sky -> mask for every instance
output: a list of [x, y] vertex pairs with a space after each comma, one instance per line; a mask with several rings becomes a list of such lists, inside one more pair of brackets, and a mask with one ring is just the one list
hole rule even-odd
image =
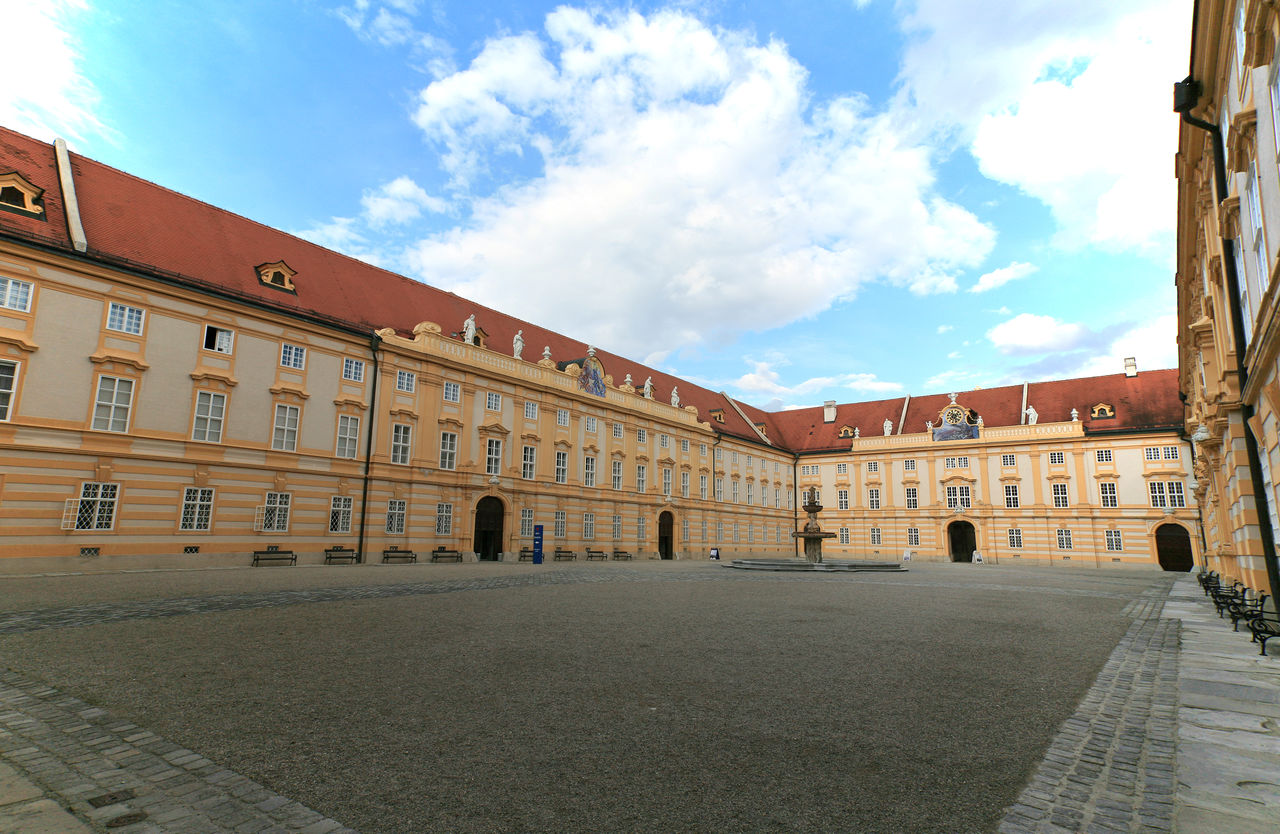
[[72, 150], [200, 199], [771, 410], [945, 392], [1039, 380], [1121, 372], [1127, 355], [1143, 370], [1176, 366], [1174, 264], [1176, 114], [1171, 109], [1171, 84], [1187, 75], [1192, 0], [702, 0], [589, 4], [496, 0], [0, 0], [8, 27], [25, 35], [7, 46], [10, 65], [38, 69], [0, 74], [0, 124], [43, 139], [65, 137]]

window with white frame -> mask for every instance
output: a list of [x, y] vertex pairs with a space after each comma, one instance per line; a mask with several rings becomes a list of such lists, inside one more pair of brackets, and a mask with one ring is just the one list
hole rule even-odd
[[584, 427], [586, 432], [591, 433], [596, 433], [598, 422], [596, 417], [592, 416], [588, 416], [584, 418]]
[[731, 463], [733, 466], [737, 466], [739, 459], [739, 453], [735, 450], [731, 450]]
[[962, 508], [969, 508], [971, 505], [970, 487], [966, 484], [961, 486], [946, 486], [946, 492], [947, 506], [949, 509]]
[[690, 441], [686, 438], [681, 438], [680, 443], [681, 453], [688, 453], [690, 450]]
[[356, 416], [340, 415], [338, 421], [337, 435], [335, 447], [335, 456], [342, 458], [355, 458], [357, 454], [358, 438], [360, 422], [360, 418]]
[[850, 531], [848, 527], [839, 527], [839, 538], [838, 540], [841, 545], [846, 545], [850, 544]]
[[[843, 474], [847, 474], [848, 468], [847, 463], [836, 463], [836, 474], [839, 475]], [[869, 468], [868, 471], [872, 471]]]
[[1113, 462], [1112, 450], [1108, 449], [1098, 449], [1096, 452], [1096, 461], [1100, 463], [1106, 463]]
[[593, 456], [584, 456], [583, 485], [588, 487], [592, 487], [596, 486], [596, 479], [597, 471], [596, 467], [597, 459]]
[[705, 501], [708, 497], [708, 476], [702, 473], [699, 477], [699, 498]]
[[622, 423], [612, 423], [612, 436], [616, 439], [622, 439], [624, 436], [624, 427]]
[[662, 486], [662, 495], [669, 497], [672, 493], [672, 484], [673, 480], [672, 475], [672, 470], [669, 468], [664, 468], [661, 470]]
[[915, 547], [919, 546], [919, 528], [913, 527], [909, 527], [907, 530], [907, 542], [908, 546]]
[[1167, 506], [1167, 500], [1164, 482], [1152, 481], [1149, 484], [1150, 503], [1153, 508], [1163, 508]]
[[0, 421], [6, 421], [10, 419], [11, 410], [17, 383], [18, 369], [18, 362], [0, 359]]
[[299, 370], [303, 369], [305, 365], [306, 348], [288, 343], [282, 343], [280, 363], [281, 366]]
[[566, 511], [560, 510], [554, 511], [553, 528], [553, 537], [562, 539], [566, 537], [567, 529], [567, 516]]
[[916, 471], [916, 459], [905, 459], [903, 463], [904, 471]]
[[526, 401], [524, 404], [524, 417], [528, 420], [536, 420], [538, 416], [538, 403], [530, 401]]
[[751, 482], [747, 482], [745, 487], [746, 491], [746, 504], [754, 504], [754, 484]]
[[918, 487], [905, 487], [905, 493], [906, 509], [918, 509]]
[[528, 480], [533, 480], [536, 476], [536, 454], [537, 450], [535, 446], [527, 445], [522, 446], [522, 465], [521, 470], [522, 478]]
[[412, 445], [412, 425], [396, 423], [392, 425], [390, 456], [392, 464], [408, 465], [411, 459]]
[[690, 520], [686, 517], [681, 520], [681, 540], [685, 542], [690, 541]]
[[385, 522], [385, 534], [390, 535], [404, 535], [405, 527], [407, 511], [407, 502], [403, 499], [389, 499], [387, 507]]
[[29, 312], [32, 293], [33, 284], [8, 277], [0, 276], [0, 308], [12, 310], [19, 312]]
[[1065, 456], [1063, 452], [1059, 451], [1051, 451], [1049, 454], [1049, 463], [1052, 465], [1060, 465], [1065, 463]]
[[1017, 508], [1020, 506], [1019, 493], [1019, 488], [1017, 484], [1006, 484], [1004, 487], [1005, 502], [1006, 508]]
[[582, 537], [585, 541], [594, 539], [595, 531], [595, 517], [594, 513], [583, 513], [583, 530]]
[[868, 488], [868, 508], [872, 510], [876, 510], [880, 509], [880, 496], [881, 492], [879, 488]]
[[557, 450], [555, 453], [554, 481], [561, 484], [567, 483], [568, 457], [567, 451]]
[[725, 525], [723, 521], [717, 521], [716, 527], [717, 529], [717, 541], [721, 542], [725, 541]]
[[615, 459], [612, 463], [612, 473], [611, 471], [612, 487], [615, 491], [623, 489], [623, 462]]
[[1054, 508], [1064, 508], [1068, 507], [1068, 491], [1067, 484], [1063, 483], [1052, 483], [1052, 499]]
[[[878, 461], [868, 461], [866, 465], [868, 473], [878, 473], [880, 470]], [[839, 472], [839, 468], [837, 471]]]
[[[1264, 294], [1270, 275], [1267, 259], [1264, 228], [1259, 199], [1258, 172], [1256, 161], [1250, 161], [1247, 175], [1245, 191], [1249, 220], [1249, 227], [1246, 231], [1249, 246], [1253, 256], [1254, 266], [1252, 279], [1256, 290], [1255, 297], [1261, 299]], [[1241, 283], [1245, 281], [1248, 276], [1240, 275]]]
[[329, 533], [350, 533], [353, 503], [353, 499], [348, 496], [332, 496], [329, 520]]
[[699, 444], [699, 450], [700, 456], [706, 457], [707, 452], [707, 444]]
[[396, 375], [396, 390], [408, 393], [413, 393], [416, 389], [416, 373], [404, 370], [397, 370]]
[[234, 335], [232, 330], [212, 325], [205, 325], [203, 344], [205, 350], [226, 354], [233, 353]]
[[1175, 460], [1179, 459], [1179, 450], [1177, 446], [1166, 446], [1162, 448], [1162, 456], [1163, 460]]
[[682, 498], [689, 498], [690, 492], [690, 473], [686, 471], [682, 471], [680, 477], [680, 489]]
[[1118, 508], [1117, 485], [1112, 482], [1100, 482], [1099, 485], [1101, 506], [1105, 508]]
[[615, 514], [612, 518], [612, 538], [615, 542], [620, 540], [622, 537], [622, 515]]
[[841, 489], [837, 491], [837, 506], [838, 510], [849, 510], [849, 490], [845, 489]]
[[1122, 551], [1122, 544], [1121, 531], [1109, 529], [1105, 531], [1106, 551]]
[[364, 361], [348, 357], [344, 357], [343, 362], [342, 379], [354, 382], [364, 382], [365, 365]]
[[99, 378], [96, 393], [94, 415], [92, 425], [93, 430], [119, 432], [127, 432], [128, 428], [134, 385], [134, 380], [103, 375]]
[[[220, 442], [225, 414], [226, 398], [224, 394], [198, 390], [193, 421], [192, 440], [215, 443]], [[0, 408], [0, 417], [4, 416]], [[0, 375], [4, 371], [0, 367]]]
[[1144, 459], [1148, 461], [1156, 461], [1160, 460], [1160, 447], [1146, 447], [1144, 450]]
[[144, 311], [139, 308], [115, 302], [109, 302], [106, 329], [134, 335], [141, 335], [144, 319]]
[[486, 445], [486, 467], [485, 474], [490, 475], [498, 475], [500, 471], [502, 452], [502, 440], [495, 438], [488, 438]]
[[272, 445], [273, 449], [283, 451], [296, 451], [300, 411], [299, 407], [281, 404], [277, 404], [275, 410]]
[[1072, 550], [1072, 538], [1070, 529], [1059, 528], [1056, 532], [1057, 534], [1057, 545], [1060, 550]]
[[205, 487], [184, 487], [179, 529], [183, 531], [207, 531], [211, 529], [212, 510], [214, 494], [214, 489]]
[[1014, 467], [1016, 464], [1016, 455], [1012, 454], [1002, 454], [1002, 458], [1001, 461], [1002, 467]]
[[436, 526], [435, 531], [437, 536], [447, 536], [452, 534], [452, 528], [453, 506], [451, 503], [437, 503], [436, 508]]
[[748, 469], [753, 467], [753, 455], [745, 455], [745, 465]]
[[636, 491], [641, 492], [645, 492], [647, 485], [647, 466], [643, 464], [636, 465]]
[[723, 449], [716, 447], [714, 454], [714, 458], [715, 462], [722, 462], [723, 458]]
[[522, 508], [520, 516], [520, 530], [519, 534], [521, 538], [531, 538], [534, 534], [534, 510], [531, 508]]
[[739, 522], [735, 520], [732, 524], [733, 541], [736, 543], [740, 541], [739, 530]]
[[714, 483], [714, 500], [718, 502], [723, 502], [723, 478], [720, 477], [716, 477]]
[[443, 383], [442, 398], [444, 402], [460, 403], [460, 384], [456, 382], [446, 381]]
[[458, 434], [450, 432], [441, 432], [440, 441], [439, 468], [443, 470], [452, 470], [456, 469], [456, 462], [458, 442]]
[[738, 503], [740, 499], [740, 482], [735, 478], [731, 480], [732, 498], [732, 503]]
[[662, 432], [659, 436], [659, 447], [664, 449], [670, 447], [670, 436]]
[[259, 509], [255, 530], [262, 532], [288, 532], [291, 508], [291, 493], [283, 492], [266, 492], [264, 499], [264, 503]]
[[870, 544], [876, 546], [881, 545], [881, 528], [877, 527], [872, 527], [870, 530]]
[[1007, 535], [1008, 547], [1011, 549], [1021, 549], [1023, 546], [1022, 532], [1020, 528], [1007, 528]]
[[644, 516], [637, 517], [637, 540], [642, 541], [646, 540], [647, 530], [647, 520]]
[[559, 427], [568, 427], [570, 420], [570, 412], [566, 409], [557, 409], [557, 417], [556, 422]]
[[1169, 502], [1169, 506], [1173, 508], [1181, 508], [1186, 506], [1184, 492], [1182, 483], [1177, 481], [1167, 482], [1167, 487]]
[[637, 428], [637, 443], [643, 443], [647, 442], [647, 430], [644, 428]]
[[502, 408], [502, 394], [495, 392], [486, 392], [486, 409], [490, 411], [500, 411]]

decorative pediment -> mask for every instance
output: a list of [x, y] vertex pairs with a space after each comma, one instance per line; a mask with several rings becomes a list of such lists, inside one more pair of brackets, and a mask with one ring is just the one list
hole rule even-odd
[[146, 371], [150, 366], [139, 355], [121, 352], [107, 348], [102, 348], [89, 357], [90, 361], [96, 364], [115, 364], [131, 366], [140, 371]]
[[974, 439], [978, 439], [978, 425], [980, 418], [976, 411], [956, 401], [957, 394], [948, 394], [950, 402], [939, 411], [939, 425], [932, 429], [932, 440], [937, 441], [946, 441]]
[[523, 440], [536, 444], [540, 442], [541, 438], [537, 433], [526, 431], [520, 435]]
[[44, 191], [27, 180], [15, 170], [5, 173], [0, 173], [0, 209], [40, 219], [45, 219], [45, 210], [42, 198]]
[[483, 435], [489, 435], [506, 436], [510, 434], [510, 430], [497, 421], [478, 426], [479, 433]]
[[1257, 113], [1256, 107], [1237, 112], [1231, 119], [1227, 140], [1228, 164], [1230, 170], [1241, 172], [1248, 170], [1250, 160], [1255, 156]]
[[296, 294], [296, 289], [293, 279], [298, 273], [281, 260], [277, 262], [262, 264], [255, 268], [260, 283], [274, 288]]
[[456, 430], [461, 430], [463, 427], [463, 422], [452, 416], [445, 416], [438, 419], [438, 423], [440, 426]]
[[367, 409], [369, 405], [362, 399], [357, 397], [343, 396], [334, 399], [333, 403], [340, 408], [349, 408], [363, 411]]
[[198, 384], [207, 384], [215, 383], [229, 388], [238, 385], [238, 380], [227, 371], [220, 369], [203, 366], [190, 373], [190, 377]]
[[553, 443], [554, 447], [559, 449], [568, 450], [573, 448], [573, 443], [564, 439], [558, 439]]
[[399, 406], [391, 409], [389, 413], [393, 417], [399, 417], [404, 419], [417, 421], [419, 415], [416, 410], [403, 406]]
[[304, 400], [309, 398], [310, 394], [302, 385], [282, 380], [268, 390], [277, 397], [286, 396], [292, 396]]

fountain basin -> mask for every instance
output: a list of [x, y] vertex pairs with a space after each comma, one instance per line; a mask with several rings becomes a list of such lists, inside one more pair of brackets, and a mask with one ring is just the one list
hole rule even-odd
[[894, 561], [880, 561], [853, 559], [849, 560], [838, 560], [826, 559], [820, 562], [813, 562], [805, 559], [789, 558], [746, 558], [729, 561], [723, 567], [754, 570], [826, 572], [858, 572], [863, 571], [886, 572], [903, 572], [907, 570], [901, 563]]

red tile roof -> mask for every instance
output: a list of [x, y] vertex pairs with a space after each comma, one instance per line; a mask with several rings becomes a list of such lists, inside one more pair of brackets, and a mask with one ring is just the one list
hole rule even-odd
[[[547, 345], [556, 361], [585, 357], [588, 345], [536, 325], [347, 256], [175, 192], [74, 153], [70, 157], [90, 257], [166, 277], [366, 333], [390, 326], [406, 336], [421, 321], [435, 321], [449, 334], [473, 312], [491, 347], [505, 352], [517, 330], [523, 330], [525, 361], [536, 362]], [[1180, 426], [1182, 414], [1175, 371], [1149, 371], [1130, 379], [1122, 375], [1032, 384], [1030, 400], [1045, 422], [1062, 420], [1074, 405], [1086, 419], [1091, 406], [1102, 400], [1117, 406], [1116, 420], [1086, 421], [1086, 428], [1098, 430]], [[0, 127], [0, 173], [15, 170], [45, 191], [46, 221], [0, 211], [0, 234], [36, 241], [60, 250], [71, 251], [53, 146]], [[836, 434], [842, 425], [858, 426], [866, 436], [880, 434], [884, 419], [892, 420], [897, 433], [904, 398], [839, 405], [834, 424], [822, 423], [822, 407], [771, 413], [737, 402], [750, 421], [764, 425], [767, 437], [774, 444], [798, 452], [848, 447]], [[709, 420], [712, 409], [723, 409], [725, 423], [713, 423], [715, 430], [757, 443], [760, 439], [725, 396], [597, 347], [596, 356], [619, 385], [629, 372], [637, 389], [652, 376], [656, 400], [668, 401], [673, 386], [678, 386], [682, 405], [697, 406], [701, 420]], [[1021, 385], [966, 393], [957, 400], [983, 414], [986, 425], [1017, 424], [1021, 402]], [[260, 284], [254, 267], [282, 260], [296, 272], [296, 295]], [[911, 399], [906, 430], [923, 431], [925, 419], [934, 419], [948, 401], [943, 394]]]

